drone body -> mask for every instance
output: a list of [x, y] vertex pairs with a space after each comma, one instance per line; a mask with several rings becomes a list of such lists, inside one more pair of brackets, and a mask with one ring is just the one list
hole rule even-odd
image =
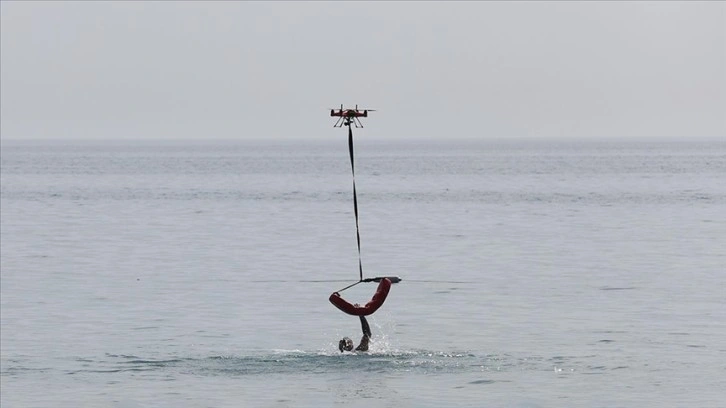
[[334, 127], [351, 126], [351, 124], [358, 128], [362, 128], [363, 126], [359, 118], [362, 117], [368, 117], [368, 112], [376, 111], [372, 109], [365, 109], [359, 110], [357, 104], [354, 109], [352, 108], [343, 108], [342, 103], [339, 109], [331, 109], [330, 114], [331, 117], [339, 117], [338, 121], [334, 125]]

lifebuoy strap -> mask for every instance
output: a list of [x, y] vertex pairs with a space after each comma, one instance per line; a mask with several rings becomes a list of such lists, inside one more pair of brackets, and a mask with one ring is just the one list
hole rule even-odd
[[348, 123], [349, 131], [348, 142], [352, 173], [353, 185], [353, 196], [354, 210], [356, 225], [356, 230], [357, 244], [359, 256], [359, 272], [360, 280], [363, 280], [361, 253], [360, 237], [359, 228], [357, 196], [355, 182], [354, 155], [352, 128], [350, 122]]
[[379, 284], [377, 290], [370, 301], [363, 306], [356, 304], [351, 304], [341, 297], [339, 293], [335, 292], [329, 297], [329, 301], [340, 310], [347, 314], [359, 316], [366, 316], [371, 314], [378, 310], [382, 306], [386, 299], [390, 290], [391, 282], [388, 278], [382, 278]]

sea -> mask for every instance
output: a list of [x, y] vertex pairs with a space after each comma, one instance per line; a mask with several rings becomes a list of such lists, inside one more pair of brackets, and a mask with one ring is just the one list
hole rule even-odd
[[[338, 340], [347, 335], [357, 342], [361, 335], [360, 321], [329, 304], [328, 295], [360, 280], [348, 145], [343, 131], [338, 139], [259, 141], [2, 141], [0, 175], [0, 404], [3, 408], [88, 407], [140, 408], [181, 407], [726, 407], [726, 140], [370, 140], [356, 133], [355, 162], [363, 277], [400, 276], [382, 307], [368, 318], [373, 334], [369, 353], [338, 352]], [[376, 283], [361, 283], [340, 293], [352, 303], [366, 303], [376, 290]]]

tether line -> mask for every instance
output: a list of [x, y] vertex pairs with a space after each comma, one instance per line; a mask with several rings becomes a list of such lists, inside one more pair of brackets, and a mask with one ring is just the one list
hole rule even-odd
[[350, 157], [353, 180], [353, 196], [354, 210], [356, 225], [356, 231], [357, 243], [359, 258], [359, 271], [360, 281], [363, 281], [362, 261], [361, 256], [360, 236], [359, 227], [358, 211], [357, 196], [355, 182], [354, 155], [352, 127], [350, 122], [348, 122], [349, 132], [348, 140]]

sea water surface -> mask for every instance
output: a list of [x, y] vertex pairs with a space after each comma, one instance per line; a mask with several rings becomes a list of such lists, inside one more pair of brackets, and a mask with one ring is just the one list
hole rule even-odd
[[[58, 407], [721, 407], [726, 406], [726, 141], [692, 142], [519, 141], [378, 142], [359, 137], [356, 143], [356, 169], [364, 275], [400, 275], [383, 307], [369, 318], [374, 335], [370, 353], [338, 353], [337, 340], [344, 336], [360, 338], [359, 320], [339, 311], [327, 301], [329, 294], [359, 279], [350, 166], [345, 138], [308, 142], [3, 142], [1, 154], [0, 284], [0, 404], [3, 408]], [[376, 284], [360, 284], [342, 293], [353, 302], [367, 302]]]

